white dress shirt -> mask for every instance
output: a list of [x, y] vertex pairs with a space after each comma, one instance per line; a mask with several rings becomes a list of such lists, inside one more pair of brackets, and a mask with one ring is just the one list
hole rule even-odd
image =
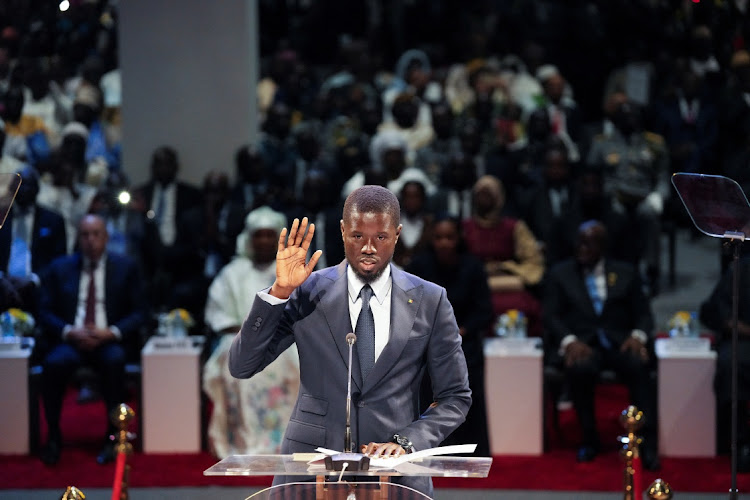
[[[390, 338], [390, 318], [392, 282], [390, 264], [380, 277], [370, 285], [373, 290], [373, 294], [370, 304], [375, 324], [375, 361], [376, 361]], [[352, 271], [351, 266], [347, 266], [347, 280], [349, 301], [349, 311], [352, 328], [351, 332], [354, 332], [362, 305], [359, 295], [361, 289], [365, 283]], [[257, 293], [261, 299], [272, 305], [277, 305], [285, 302], [289, 299], [280, 299], [270, 295], [270, 288]]]
[[[374, 294], [369, 301], [375, 324], [375, 362], [388, 342], [390, 334], [390, 320], [392, 283], [390, 265], [385, 270], [379, 278], [370, 284]], [[350, 266], [347, 266], [347, 278], [349, 301], [349, 311], [352, 327], [354, 333], [362, 306], [362, 302], [359, 295], [365, 284], [355, 273]]]
[[152, 211], [156, 211], [159, 203], [159, 198], [163, 190], [164, 193], [164, 214], [153, 214], [158, 217], [157, 222], [160, 236], [163, 244], [169, 246], [174, 243], [176, 236], [176, 183], [171, 183], [164, 187], [157, 183], [154, 187], [153, 196], [151, 202]]

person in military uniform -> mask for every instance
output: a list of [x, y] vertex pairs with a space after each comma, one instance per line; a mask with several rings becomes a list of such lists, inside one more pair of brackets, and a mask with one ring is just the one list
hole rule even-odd
[[593, 138], [586, 160], [587, 165], [602, 169], [606, 190], [613, 196], [614, 210], [625, 215], [634, 237], [630, 239], [631, 244], [614, 250], [618, 253], [612, 257], [632, 262], [645, 269], [644, 282], [651, 297], [658, 294], [660, 271], [660, 245], [661, 223], [665, 201], [671, 194], [668, 150], [662, 136], [644, 129], [642, 123], [642, 109], [628, 101], [625, 95], [615, 95], [617, 104], [610, 118], [612, 125]]

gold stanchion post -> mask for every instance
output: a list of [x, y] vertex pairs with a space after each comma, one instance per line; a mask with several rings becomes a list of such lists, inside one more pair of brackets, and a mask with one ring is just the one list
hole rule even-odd
[[85, 494], [74, 486], [68, 486], [62, 496], [60, 500], [85, 500]]
[[649, 487], [647, 490], [647, 495], [650, 500], [671, 500], [673, 497], [673, 493], [669, 484], [665, 482], [661, 479], [656, 479]]
[[116, 444], [114, 449], [117, 457], [115, 483], [113, 487], [113, 500], [129, 500], [128, 488], [130, 466], [127, 462], [127, 457], [131, 455], [133, 451], [133, 447], [129, 440], [133, 437], [132, 433], [128, 432], [128, 428], [135, 415], [134, 411], [126, 404], [123, 403], [111, 413], [111, 421], [118, 429], [116, 437], [115, 435]]
[[618, 440], [622, 446], [620, 452], [625, 462], [623, 477], [624, 500], [640, 500], [642, 493], [640, 486], [640, 463], [639, 446], [643, 439], [636, 435], [636, 431], [644, 424], [644, 417], [643, 412], [636, 407], [632, 405], [622, 411], [620, 418], [620, 422], [626, 430], [627, 434], [619, 437]]

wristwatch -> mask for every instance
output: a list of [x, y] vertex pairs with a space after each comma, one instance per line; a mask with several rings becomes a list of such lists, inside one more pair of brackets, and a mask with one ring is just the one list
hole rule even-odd
[[413, 453], [413, 445], [409, 438], [405, 436], [398, 434], [394, 434], [391, 441], [399, 445], [403, 448], [406, 453]]

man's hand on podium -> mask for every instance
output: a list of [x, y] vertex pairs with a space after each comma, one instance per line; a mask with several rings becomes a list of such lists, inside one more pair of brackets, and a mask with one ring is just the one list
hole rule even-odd
[[407, 453], [400, 445], [392, 442], [384, 443], [376, 443], [372, 442], [367, 445], [362, 445], [361, 448], [362, 453], [372, 458], [381, 458], [398, 457]]

